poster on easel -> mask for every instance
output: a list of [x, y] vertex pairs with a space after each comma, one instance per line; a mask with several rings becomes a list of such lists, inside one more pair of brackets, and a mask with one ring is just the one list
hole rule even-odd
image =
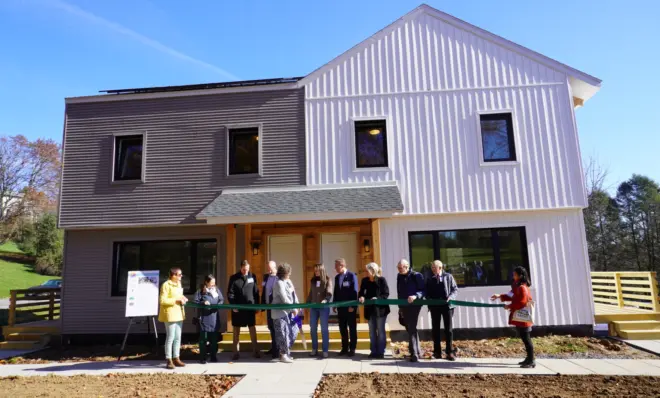
[[128, 274], [125, 318], [157, 316], [159, 307], [159, 276], [160, 272], [157, 269], [152, 271], [129, 271]]

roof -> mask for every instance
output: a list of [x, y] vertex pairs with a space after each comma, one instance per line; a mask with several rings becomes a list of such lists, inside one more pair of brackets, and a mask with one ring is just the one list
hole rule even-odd
[[165, 86], [157, 87], [135, 88], [123, 89], [101, 90], [98, 92], [109, 94], [134, 94], [147, 93], [170, 92], [178, 91], [201, 90], [222, 88], [258, 86], [289, 83], [294, 83], [302, 79], [302, 77], [289, 77], [287, 78], [278, 78], [254, 80], [249, 80], [229, 82], [208, 83], [189, 85]]
[[422, 14], [427, 14], [457, 28], [471, 33], [526, 57], [550, 68], [568, 75], [573, 95], [586, 101], [600, 89], [601, 80], [595, 77], [513, 42], [425, 4], [422, 4], [405, 15], [330, 61], [303, 78], [298, 84], [306, 85], [321, 74], [334, 67], [356, 52], [361, 51], [375, 40], [390, 33], [391, 31]]
[[[348, 218], [370, 218], [369, 213], [386, 213], [390, 216], [394, 213], [403, 211], [403, 205], [398, 187], [392, 184], [387, 185], [323, 188], [293, 187], [274, 189], [224, 191], [197, 215], [197, 219], [218, 219], [218, 222], [229, 223], [248, 217], [256, 218], [251, 221], [285, 221], [287, 215], [309, 215], [308, 219], [314, 219], [314, 215], [321, 215], [325, 219], [332, 218], [332, 214]], [[347, 216], [347, 213], [360, 213], [353, 217]]]

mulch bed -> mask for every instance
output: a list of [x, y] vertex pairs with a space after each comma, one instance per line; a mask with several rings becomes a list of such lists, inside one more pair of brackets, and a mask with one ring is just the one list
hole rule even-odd
[[13, 377], [0, 378], [0, 390], [3, 396], [10, 397], [65, 397], [69, 398], [88, 397], [174, 397], [178, 398], [193, 397], [222, 397], [241, 377], [219, 375], [209, 376], [181, 374], [156, 374], [144, 375], [110, 374], [106, 376], [67, 376]]
[[441, 375], [419, 374], [374, 374], [358, 374], [330, 375], [323, 378], [314, 394], [314, 398], [337, 397], [368, 398], [393, 397], [459, 397], [463, 398], [478, 397], [491, 397], [495, 398], [524, 397], [532, 398], [541, 397], [588, 397], [601, 396], [624, 397], [660, 397], [660, 378], [655, 377], [591, 376], [551, 376], [507, 375]]

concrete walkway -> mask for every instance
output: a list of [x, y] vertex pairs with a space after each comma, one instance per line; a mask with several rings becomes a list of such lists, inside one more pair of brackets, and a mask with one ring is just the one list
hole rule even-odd
[[660, 340], [637, 340], [617, 339], [634, 347], [653, 353], [660, 356]]
[[219, 363], [203, 365], [191, 362], [186, 367], [170, 371], [164, 368], [162, 361], [87, 362], [81, 363], [58, 363], [35, 365], [0, 365], [0, 377], [15, 376], [41, 376], [51, 374], [65, 376], [84, 374], [89, 375], [105, 375], [109, 373], [163, 373], [245, 375], [225, 396], [234, 398], [243, 397], [310, 397], [324, 374], [361, 373], [379, 372], [384, 373], [480, 374], [572, 375], [625, 375], [660, 376], [660, 360], [594, 359], [538, 359], [536, 369], [520, 369], [516, 363], [521, 359], [477, 358], [460, 358], [455, 362], [440, 360], [423, 361], [416, 363], [393, 359], [373, 360], [366, 360], [366, 351], [351, 359], [332, 357], [328, 359], [307, 358], [306, 353], [294, 354], [295, 362], [290, 364], [249, 359], [243, 359], [235, 363], [229, 363], [229, 354], [221, 354]]

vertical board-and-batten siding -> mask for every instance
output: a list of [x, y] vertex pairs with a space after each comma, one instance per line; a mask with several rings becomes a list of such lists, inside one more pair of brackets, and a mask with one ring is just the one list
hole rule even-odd
[[[535, 325], [543, 326], [558, 325], [593, 325], [594, 314], [588, 261], [584, 248], [584, 227], [581, 210], [573, 209], [541, 212], [520, 212], [493, 214], [472, 214], [414, 217], [399, 217], [380, 221], [381, 256], [383, 274], [393, 287], [396, 283], [396, 264], [402, 258], [409, 258], [408, 232], [419, 231], [525, 226], [532, 284], [532, 295], [537, 304], [535, 314]], [[453, 320], [455, 328], [475, 328], [506, 327], [508, 322], [507, 312], [500, 308], [483, 308], [457, 307]], [[510, 286], [459, 287], [458, 300], [488, 303], [491, 294], [504, 294], [510, 290]], [[420, 328], [430, 329], [430, 319], [425, 306], [420, 318]], [[391, 329], [401, 329], [394, 310], [394, 315], [387, 319]]]
[[[120, 241], [177, 240], [200, 239], [217, 239], [216, 277], [218, 286], [225, 292], [226, 287], [224, 227], [219, 226], [182, 226], [161, 228], [135, 228], [88, 231], [84, 230], [66, 230], [65, 264], [63, 274], [64, 282], [61, 310], [61, 334], [117, 334], [125, 332], [128, 320], [125, 316], [126, 296], [111, 297], [111, 288], [113, 253], [113, 243]], [[194, 327], [189, 324], [192, 316], [188, 316], [186, 332], [194, 332]], [[135, 327], [134, 332], [146, 331], [146, 325]]]
[[[67, 104], [64, 149], [64, 158], [60, 218], [60, 226], [64, 228], [95, 226], [134, 225], [194, 222], [194, 217], [225, 188], [252, 186], [285, 186], [305, 184], [304, 94], [302, 89], [295, 89], [134, 100]], [[263, 177], [226, 177], [226, 125], [262, 123], [262, 143]], [[146, 132], [146, 182], [134, 184], [111, 184], [113, 133]]]
[[[397, 180], [401, 188], [406, 214], [415, 214], [536, 209], [586, 206], [577, 136], [573, 123], [573, 110], [567, 75], [422, 12], [415, 18], [374, 39], [306, 84], [307, 180], [309, 185], [371, 182]], [[353, 171], [352, 117], [387, 116], [389, 121], [390, 170]], [[513, 110], [518, 165], [480, 165], [478, 111]]]

